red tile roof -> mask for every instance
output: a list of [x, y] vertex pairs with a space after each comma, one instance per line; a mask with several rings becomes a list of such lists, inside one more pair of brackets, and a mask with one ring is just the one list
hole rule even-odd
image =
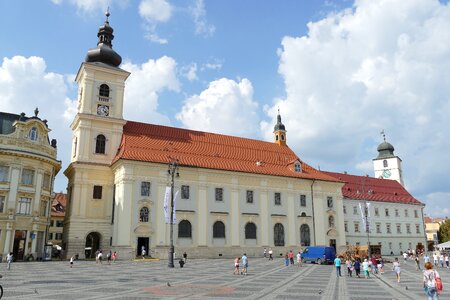
[[[124, 127], [121, 144], [118, 152], [112, 164], [121, 159], [160, 163], [168, 163], [171, 158], [178, 160], [180, 166], [185, 166], [269, 175], [330, 181], [340, 181], [315, 169], [300, 160], [297, 156], [289, 147], [263, 141], [224, 135], [150, 124], [128, 121]], [[301, 162], [302, 172], [294, 172], [292, 163], [297, 160]]]
[[343, 197], [347, 199], [362, 200], [374, 201], [409, 204], [418, 205], [424, 205], [412, 196], [401, 184], [394, 180], [374, 178], [374, 177], [350, 175], [349, 174], [329, 172], [323, 172], [345, 182], [345, 184], [342, 188]]
[[[64, 217], [65, 215], [65, 210], [67, 203], [67, 194], [61, 193], [55, 193], [55, 197], [52, 203], [51, 214], [52, 217], [56, 217], [60, 216]], [[63, 211], [60, 211], [56, 209], [56, 205], [57, 206], [60, 205], [63, 207]]]

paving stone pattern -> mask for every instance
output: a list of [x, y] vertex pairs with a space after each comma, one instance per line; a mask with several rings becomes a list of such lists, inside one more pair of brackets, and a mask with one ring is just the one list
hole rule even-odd
[[[218, 259], [202, 260], [189, 260], [183, 269], [177, 267], [173, 269], [167, 268], [167, 261], [119, 261], [109, 265], [105, 263], [101, 265], [91, 261], [76, 261], [72, 269], [67, 261], [13, 263], [10, 271], [6, 271], [6, 264], [0, 264], [0, 273], [4, 275], [0, 282], [4, 289], [4, 299], [140, 299], [303, 299], [307, 300], [338, 299], [370, 300], [381, 299], [426, 299], [421, 282], [422, 278], [421, 271], [415, 271], [413, 262], [402, 263], [402, 283], [396, 283], [395, 275], [391, 270], [391, 265], [386, 265], [384, 274], [372, 275], [370, 279], [347, 277], [343, 267], [342, 277], [337, 277], [333, 266], [308, 264], [301, 267], [293, 266], [285, 267], [283, 259], [268, 260], [261, 258], [249, 258], [250, 267], [247, 275], [233, 275], [233, 260]], [[450, 299], [450, 269], [438, 268], [444, 283], [444, 291], [440, 299]]]

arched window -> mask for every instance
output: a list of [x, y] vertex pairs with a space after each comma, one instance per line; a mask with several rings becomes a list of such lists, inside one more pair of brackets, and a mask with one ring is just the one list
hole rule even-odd
[[329, 216], [328, 220], [329, 226], [330, 227], [334, 227], [334, 217], [333, 216]]
[[306, 224], [302, 224], [300, 228], [300, 237], [301, 245], [304, 246], [310, 246], [310, 229], [308, 225]]
[[277, 246], [283, 246], [285, 245], [284, 238], [284, 228], [282, 224], [278, 223], [274, 225], [274, 245]]
[[38, 136], [38, 132], [36, 127], [32, 127], [29, 132], [29, 136], [30, 140], [35, 141], [37, 140]]
[[284, 135], [282, 133], [281, 137], [281, 141], [284, 141]]
[[384, 168], [388, 167], [388, 161], [387, 160], [383, 160], [383, 167], [386, 167]]
[[192, 230], [191, 223], [187, 220], [182, 220], [178, 225], [178, 237], [181, 238], [192, 238]]
[[253, 223], [250, 222], [245, 225], [245, 239], [256, 239], [256, 225]]
[[109, 98], [110, 90], [109, 86], [105, 84], [101, 84], [103, 85], [100, 85], [99, 92], [99, 96], [104, 97], [105, 97]]
[[220, 221], [216, 221], [213, 226], [213, 238], [225, 238], [225, 227], [224, 223]]
[[96, 146], [95, 153], [100, 154], [104, 154], [105, 152], [106, 137], [103, 135], [101, 134], [96, 137]]
[[142, 207], [140, 210], [140, 222], [148, 222], [149, 220], [149, 209], [146, 207]]

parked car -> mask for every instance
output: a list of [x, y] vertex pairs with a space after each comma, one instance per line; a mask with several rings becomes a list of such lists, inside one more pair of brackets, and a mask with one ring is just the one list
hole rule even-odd
[[305, 262], [311, 262], [319, 264], [326, 263], [333, 263], [336, 256], [335, 248], [334, 247], [322, 246], [310, 246], [305, 248], [302, 254], [302, 261]]

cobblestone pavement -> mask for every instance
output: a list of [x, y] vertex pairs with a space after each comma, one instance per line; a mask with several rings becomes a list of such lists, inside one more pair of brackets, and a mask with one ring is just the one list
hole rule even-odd
[[[100, 266], [91, 261], [76, 261], [72, 270], [66, 261], [48, 262], [14, 263], [10, 271], [6, 271], [6, 264], [0, 264], [0, 270], [3, 275], [0, 283], [4, 288], [4, 299], [181, 299], [339, 299], [366, 299], [370, 300], [381, 299], [426, 299], [422, 287], [420, 271], [415, 271], [413, 261], [402, 264], [402, 282], [397, 284], [390, 264], [386, 265], [386, 274], [374, 276], [370, 279], [345, 277], [345, 271], [342, 272], [343, 277], [336, 278], [334, 266], [309, 264], [299, 268], [295, 266], [285, 267], [282, 259], [268, 260], [261, 258], [250, 258], [250, 266], [248, 275], [233, 275], [233, 259], [189, 260], [183, 269], [178, 268], [169, 269], [166, 261], [119, 261], [110, 265], [104, 263]], [[440, 299], [450, 299], [450, 269], [438, 269], [443, 280], [444, 291]]]

